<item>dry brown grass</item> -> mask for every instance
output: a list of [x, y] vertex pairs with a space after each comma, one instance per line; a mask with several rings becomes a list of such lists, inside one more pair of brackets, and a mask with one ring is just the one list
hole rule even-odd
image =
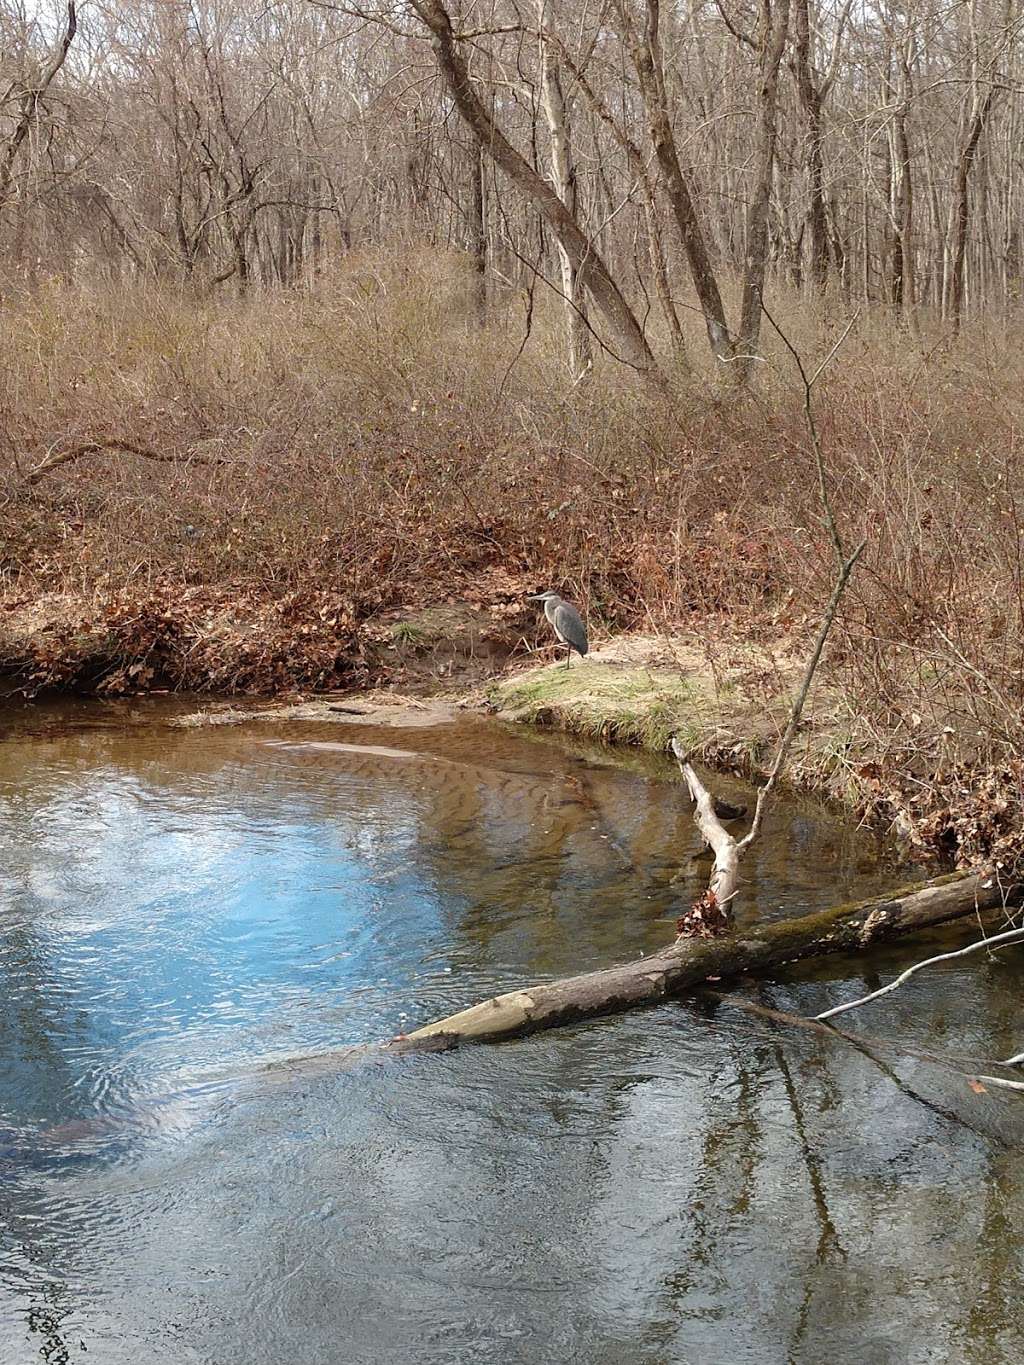
[[[523, 346], [523, 299], [501, 298], [485, 332], [472, 326], [469, 274], [454, 257], [408, 253], [355, 257], [310, 295], [204, 300], [145, 286], [116, 292], [57, 284], [0, 309], [0, 469], [0, 593], [24, 611], [46, 592], [77, 604], [40, 652], [39, 680], [65, 643], [114, 623], [92, 682], [249, 688], [320, 686], [375, 675], [363, 645], [387, 610], [451, 597], [477, 599], [516, 632], [534, 619], [516, 607], [520, 587], [553, 584], [582, 602], [598, 626], [663, 630], [683, 625], [713, 654], [730, 639], [800, 639], [825, 595], [830, 565], [794, 377], [781, 345], [769, 336], [759, 392], [740, 403], [703, 374], [681, 382], [673, 404], [650, 399], [606, 361], [587, 387], [568, 393], [559, 359], [557, 314], [537, 301], [532, 335]], [[1024, 514], [1018, 469], [1024, 366], [1018, 337], [978, 331], [951, 348], [937, 335], [915, 341], [878, 318], [860, 320], [818, 392], [818, 412], [840, 519], [848, 537], [869, 536], [828, 662], [846, 704], [833, 733], [829, 780], [883, 809], [914, 810], [919, 823], [968, 799], [960, 789], [979, 770], [1002, 773], [1010, 820], [1018, 817], [1024, 690], [1024, 578], [1019, 537]], [[845, 321], [837, 301], [828, 316], [775, 303], [775, 315], [806, 356], [822, 355]], [[171, 458], [159, 463], [127, 453], [89, 453], [29, 484], [32, 468], [81, 442], [124, 440]], [[150, 643], [131, 653], [133, 620]], [[219, 645], [203, 651], [219, 611]]]

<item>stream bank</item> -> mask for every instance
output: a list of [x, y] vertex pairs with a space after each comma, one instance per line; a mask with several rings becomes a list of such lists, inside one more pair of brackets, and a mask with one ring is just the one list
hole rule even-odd
[[[525, 580], [495, 571], [467, 597], [371, 610], [329, 590], [269, 598], [249, 589], [153, 589], [147, 597], [75, 598], [57, 594], [5, 599], [0, 634], [0, 679], [7, 694], [24, 698], [68, 693], [108, 698], [165, 693], [198, 694], [194, 725], [263, 717], [336, 720], [375, 713], [383, 724], [423, 715], [425, 707], [485, 709], [510, 722], [558, 729], [586, 738], [662, 753], [674, 733], [704, 765], [757, 780], [769, 765], [803, 669], [808, 645], [802, 632], [767, 622], [759, 629], [718, 619], [657, 634], [623, 633], [596, 641], [590, 655], [567, 668], [553, 658], [545, 626], [523, 598]], [[963, 869], [991, 860], [1010, 878], [1024, 851], [1024, 767], [1011, 746], [996, 747], [948, 707], [868, 706], [851, 690], [843, 664], [827, 654], [811, 693], [786, 775], [787, 784], [834, 802], [859, 821], [892, 834], [920, 860]]]

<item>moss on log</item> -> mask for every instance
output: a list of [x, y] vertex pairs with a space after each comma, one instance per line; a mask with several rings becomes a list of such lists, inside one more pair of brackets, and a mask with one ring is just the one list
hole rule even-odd
[[1008, 897], [995, 878], [979, 874], [941, 878], [924, 886], [903, 887], [888, 895], [768, 925], [747, 927], [735, 934], [713, 939], [679, 938], [662, 952], [628, 963], [498, 995], [402, 1036], [392, 1044], [408, 1051], [420, 1045], [436, 1047], [439, 1040], [492, 1042], [657, 1002], [710, 979], [760, 973], [782, 964], [820, 956], [861, 952], [877, 944], [965, 916], [1004, 906]]

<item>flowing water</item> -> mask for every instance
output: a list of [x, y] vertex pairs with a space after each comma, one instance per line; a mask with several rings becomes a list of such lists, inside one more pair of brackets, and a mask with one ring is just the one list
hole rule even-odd
[[[509, 730], [478, 718], [418, 730], [319, 724], [173, 729], [159, 704], [9, 712], [0, 744], [0, 1361], [273, 1365], [565, 1361], [607, 1365], [1021, 1361], [1024, 1100], [1012, 1093], [973, 1090], [961, 1070], [917, 1053], [998, 1057], [1024, 1048], [1021, 952], [936, 967], [850, 1020], [850, 1028], [894, 1041], [860, 1048], [742, 1011], [738, 998], [806, 1015], [868, 988], [926, 952], [920, 941], [857, 960], [837, 959], [738, 987], [733, 1000], [702, 997], [500, 1045], [388, 1059], [356, 1049], [315, 1067], [277, 1061], [386, 1037], [496, 992], [657, 949], [708, 870], [673, 770], [667, 764]], [[780, 804], [745, 872], [741, 919], [776, 918], [885, 889], [907, 876], [871, 839], [810, 805]], [[748, 800], [739, 784], [715, 781], [723, 796]]]

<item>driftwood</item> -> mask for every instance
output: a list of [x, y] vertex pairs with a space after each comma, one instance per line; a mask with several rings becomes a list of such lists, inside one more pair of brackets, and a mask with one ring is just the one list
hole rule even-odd
[[438, 1038], [492, 1042], [657, 1002], [706, 981], [768, 971], [789, 962], [842, 953], [859, 953], [877, 944], [956, 919], [1005, 907], [1008, 897], [996, 878], [980, 874], [945, 878], [923, 887], [906, 887], [885, 896], [768, 925], [745, 927], [734, 935], [710, 939], [678, 938], [662, 952], [629, 963], [505, 993], [432, 1023], [396, 1040], [405, 1049], [419, 1044], [436, 1046]]

